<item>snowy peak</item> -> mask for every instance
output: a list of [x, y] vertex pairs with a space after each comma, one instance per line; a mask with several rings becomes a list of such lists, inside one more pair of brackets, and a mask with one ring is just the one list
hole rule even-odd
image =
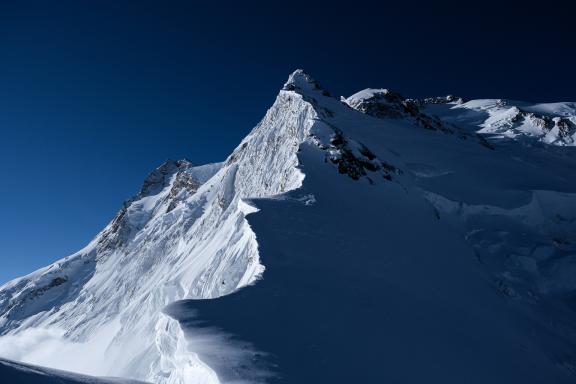
[[180, 160], [171, 160], [169, 159], [153, 171], [147, 176], [137, 197], [143, 197], [155, 194], [167, 186], [170, 181], [170, 178], [176, 173], [187, 170], [192, 167], [192, 163], [188, 160], [184, 159]]
[[409, 111], [403, 97], [399, 93], [385, 89], [365, 89], [347, 98], [342, 100], [351, 107], [366, 114], [380, 118], [401, 118], [406, 116]]
[[123, 245], [154, 218], [171, 211], [186, 198], [194, 194], [204, 181], [194, 175], [195, 168], [189, 160], [182, 159], [180, 160], [167, 160], [147, 176], [138, 194], [125, 202], [122, 208], [115, 217], [112, 222], [103, 232], [98, 242], [101, 249], [116, 247]]
[[493, 148], [484, 138], [472, 132], [464, 130], [456, 124], [443, 120], [436, 115], [427, 113], [423, 107], [429, 102], [436, 104], [443, 104], [450, 105], [460, 103], [461, 99], [451, 96], [427, 99], [428, 101], [409, 99], [405, 99], [397, 92], [386, 89], [365, 89], [347, 98], [341, 98], [341, 101], [350, 107], [363, 113], [379, 119], [384, 119], [401, 120], [413, 125], [429, 130], [452, 135], [464, 140], [469, 139], [476, 141], [481, 145], [491, 149]]
[[298, 93], [305, 94], [312, 92], [319, 92], [326, 96], [331, 96], [328, 92], [322, 88], [318, 82], [308, 74], [301, 69], [297, 69], [290, 75], [287, 81], [284, 85], [282, 89], [288, 91], [294, 91]]
[[289, 75], [288, 79], [283, 87], [284, 90], [307, 89], [314, 89], [318, 88], [316, 80], [314, 79], [308, 74], [301, 69], [297, 69]]
[[348, 98], [342, 98], [341, 101], [353, 108], [363, 113], [379, 118], [402, 119], [400, 118], [416, 119], [416, 122], [425, 128], [435, 130], [450, 130], [441, 120], [434, 116], [428, 115], [423, 111], [423, 107], [429, 104], [449, 104], [453, 105], [463, 103], [462, 99], [451, 95], [443, 97], [438, 97], [422, 99], [406, 99], [398, 92], [387, 89], [374, 89], [368, 88], [356, 93]]
[[463, 98], [452, 95], [447, 95], [445, 96], [431, 97], [420, 99], [411, 99], [409, 100], [419, 105], [436, 104], [461, 104], [465, 102]]
[[576, 137], [576, 110], [572, 103], [532, 104], [497, 99], [499, 100], [474, 100], [463, 104], [459, 107], [466, 109], [471, 109], [478, 112], [488, 113], [486, 120], [481, 124], [483, 133], [500, 135], [511, 138], [534, 138], [548, 144], [563, 145], [574, 145]]
[[[576, 108], [574, 103], [560, 103], [534, 104], [495, 99], [465, 101], [461, 98], [452, 95], [420, 99], [405, 99], [399, 93], [385, 89], [365, 89], [347, 98], [341, 98], [342, 102], [365, 114], [382, 119], [409, 119], [426, 129], [442, 131], [446, 133], [455, 133], [462, 137], [468, 137], [477, 133], [495, 138], [504, 138], [518, 140], [524, 143], [536, 142], [564, 146], [576, 145]], [[483, 137], [479, 137], [480, 143], [487, 144]]]
[[538, 104], [498, 99], [480, 99], [454, 104], [442, 104], [426, 103], [421, 105], [426, 113], [435, 114], [443, 120], [473, 131], [496, 140], [513, 140], [528, 145], [538, 142], [558, 146], [576, 146], [576, 108], [574, 103], [544, 103]]
[[[477, 144], [489, 145], [480, 131], [501, 121], [529, 120], [540, 115], [559, 117], [558, 127], [575, 115], [573, 105], [509, 105], [486, 101], [467, 102], [452, 96], [419, 100], [407, 99], [388, 89], [367, 89], [340, 101], [329, 96], [311, 76], [300, 69], [292, 73], [261, 121], [223, 163], [194, 166], [187, 160], [168, 160], [148, 175], [140, 191], [125, 203], [111, 223], [82, 250], [0, 288], [0, 353], [21, 361], [97, 375], [113, 375], [147, 380], [158, 384], [223, 383], [209, 359], [203, 360], [203, 347], [212, 348], [210, 339], [189, 343], [179, 323], [162, 311], [167, 305], [183, 298], [218, 305], [232, 297], [241, 298], [240, 308], [221, 314], [232, 323], [246, 314], [257, 325], [262, 308], [273, 308], [295, 292], [300, 292], [294, 301], [288, 300], [289, 316], [279, 316], [273, 323], [290, 330], [294, 325], [283, 323], [303, 308], [300, 304], [312, 294], [308, 315], [321, 303], [335, 301], [335, 313], [344, 301], [364, 312], [366, 301], [393, 305], [385, 311], [400, 316], [406, 307], [404, 294], [418, 291], [416, 303], [431, 303], [430, 311], [416, 311], [436, 317], [440, 332], [430, 332], [416, 321], [413, 328], [402, 326], [418, 316], [399, 317], [396, 324], [376, 311], [336, 325], [331, 318], [311, 317], [311, 341], [327, 322], [346, 330], [356, 353], [346, 357], [321, 339], [313, 349], [294, 336], [279, 346], [296, 345], [292, 350], [314, 353], [301, 362], [311, 362], [333, 353], [348, 360], [339, 365], [346, 376], [314, 365], [310, 379], [337, 373], [338, 379], [361, 376], [367, 371], [380, 378], [383, 373], [379, 363], [366, 365], [365, 347], [373, 342], [396, 362], [400, 359], [394, 348], [412, 338], [413, 343], [402, 363], [436, 366], [430, 359], [445, 338], [463, 344], [451, 355], [472, 365], [460, 365], [465, 375], [485, 362], [480, 356], [489, 356], [491, 370], [502, 362], [515, 379], [519, 371], [506, 358], [518, 356], [511, 352], [493, 356], [491, 348], [477, 350], [478, 331], [499, 323], [500, 312], [487, 310], [485, 319], [472, 314], [483, 306], [466, 299], [481, 291], [486, 301], [502, 308], [482, 280], [477, 282], [472, 248], [478, 246], [485, 259], [495, 264], [494, 272], [503, 291], [522, 290], [507, 277], [524, 278], [515, 265], [500, 265], [513, 254], [533, 271], [551, 267], [554, 283], [571, 274], [573, 250], [570, 240], [574, 221], [574, 188], [567, 186], [574, 163], [565, 148], [536, 152], [516, 144], [491, 152]], [[443, 308], [457, 304], [466, 309], [465, 323], [450, 315], [449, 324], [466, 325], [468, 339], [453, 336], [453, 326], [444, 326]], [[508, 241], [505, 227], [512, 234], [522, 234], [528, 229], [539, 235], [548, 221], [562, 228], [546, 239]], [[550, 190], [550, 201], [540, 198], [542, 208], [516, 207], [535, 195], [534, 190]], [[20, 345], [40, 331], [41, 335], [32, 352], [13, 355], [13, 345]], [[266, 284], [281, 284], [278, 291], [263, 290], [263, 301], [250, 302], [250, 293]], [[274, 264], [298, 267], [278, 282]], [[372, 283], [386, 276], [404, 289]], [[550, 208], [558, 198], [558, 190], [566, 191], [563, 204]], [[539, 222], [532, 217], [541, 210], [551, 219]], [[465, 357], [461, 352], [472, 345], [478, 355]], [[495, 345], [510, 346], [505, 338], [495, 336]], [[437, 353], [438, 362], [459, 366]], [[229, 357], [218, 348], [213, 360]], [[548, 244], [533, 256], [525, 252]], [[345, 278], [349, 269], [353, 273], [356, 284]], [[366, 337], [356, 337], [354, 330], [366, 330]], [[437, 381], [459, 383], [463, 380], [444, 381], [437, 370]], [[350, 300], [333, 295], [334, 287]], [[396, 330], [406, 336], [393, 341]], [[254, 285], [236, 295], [228, 295], [250, 285]], [[411, 328], [424, 332], [415, 338]], [[502, 224], [492, 226], [499, 214]], [[430, 347], [419, 356], [420, 346]], [[402, 375], [411, 370], [398, 366]], [[441, 341], [430, 343], [429, 335]], [[458, 231], [449, 229], [453, 220]], [[280, 242], [267, 240], [279, 235]], [[39, 357], [38, 351], [51, 351]], [[272, 339], [284, 332], [273, 332]]]
[[339, 173], [346, 175], [355, 180], [365, 179], [372, 185], [380, 180], [391, 181], [403, 172], [399, 168], [377, 157], [365, 144], [358, 142], [341, 130], [335, 122], [335, 116], [343, 109], [343, 105], [320, 86], [318, 82], [300, 69], [292, 73], [280, 94], [279, 99], [291, 100], [294, 93], [303, 100], [305, 108], [313, 112], [311, 120], [312, 124], [306, 130], [299, 140], [301, 144], [308, 141], [323, 151], [326, 161], [334, 165]]

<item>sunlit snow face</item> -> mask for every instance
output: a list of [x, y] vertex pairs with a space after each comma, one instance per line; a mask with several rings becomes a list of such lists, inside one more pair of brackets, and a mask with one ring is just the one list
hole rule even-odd
[[9, 359], [42, 366], [46, 366], [59, 369], [67, 369], [73, 365], [77, 367], [77, 372], [87, 374], [100, 374], [100, 370], [104, 363], [105, 349], [103, 345], [93, 344], [74, 343], [64, 337], [64, 331], [56, 328], [31, 328], [13, 335], [6, 335], [0, 339], [0, 356]]

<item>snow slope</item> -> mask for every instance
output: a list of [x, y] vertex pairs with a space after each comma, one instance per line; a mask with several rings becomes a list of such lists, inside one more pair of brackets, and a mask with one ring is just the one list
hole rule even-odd
[[[251, 353], [241, 368], [232, 369], [225, 355], [207, 350], [200, 357], [221, 374], [224, 382], [240, 380], [280, 383], [354, 382], [361, 381], [401, 383], [439, 382], [446, 383], [574, 383], [574, 296], [575, 182], [569, 177], [576, 164], [572, 147], [529, 148], [516, 142], [496, 142], [488, 146], [473, 135], [458, 134], [461, 128], [444, 121], [437, 130], [417, 121], [418, 116], [395, 107], [401, 115], [381, 113], [390, 103], [371, 109], [378, 111], [377, 118], [360, 114], [319, 93], [302, 92], [317, 110], [324, 112], [311, 131], [312, 137], [300, 147], [301, 170], [307, 175], [301, 188], [278, 199], [252, 199], [261, 212], [248, 217], [258, 239], [266, 271], [263, 280], [234, 294], [214, 300], [176, 302], [166, 310], [189, 330], [191, 344], [200, 337], [228, 340], [230, 350], [239, 350], [238, 343], [250, 342]], [[340, 146], [343, 135], [347, 142], [365, 145], [372, 159], [395, 169], [387, 176], [367, 169], [363, 177], [331, 160], [336, 146]], [[346, 105], [359, 108], [347, 99]], [[261, 370], [270, 372], [262, 379]]]
[[[452, 97], [421, 100], [405, 99], [395, 92], [379, 89], [367, 90], [338, 101], [300, 69], [292, 74], [265, 117], [223, 163], [196, 167], [186, 160], [169, 161], [150, 174], [138, 195], [127, 201], [112, 222], [83, 250], [0, 288], [0, 356], [22, 361], [94, 375], [133, 378], [158, 383], [294, 382], [346, 382], [363, 380], [406, 383], [429, 381], [448, 383], [571, 383], [576, 369], [573, 300], [576, 286], [572, 271], [576, 269], [576, 182], [570, 177], [576, 165], [572, 136], [561, 132], [562, 121], [573, 122], [574, 104], [534, 105], [519, 103], [520, 119], [500, 119], [511, 107], [479, 101], [466, 102]], [[531, 113], [549, 117], [538, 132], [532, 126]]]
[[303, 175], [297, 168], [296, 152], [315, 116], [314, 109], [295, 94], [283, 91], [261, 122], [224, 163], [198, 167], [185, 160], [168, 161], [148, 176], [140, 192], [126, 203], [111, 223], [84, 249], [32, 274], [8, 283], [0, 288], [0, 355], [17, 360], [94, 375], [130, 377], [161, 383], [179, 383], [194, 379], [198, 382], [214, 382], [215, 373], [186, 350], [186, 342], [177, 323], [162, 313], [163, 307], [176, 300], [186, 298], [210, 298], [226, 294], [255, 281], [265, 268], [260, 264], [255, 235], [243, 217], [251, 209], [242, 202], [243, 197], [271, 196], [300, 186]]
[[553, 103], [537, 104], [498, 99], [484, 99], [458, 103], [452, 102], [441, 104], [437, 103], [428, 105], [427, 111], [439, 115], [442, 120], [465, 126], [469, 126], [474, 130], [481, 129], [477, 132], [499, 138], [506, 138], [527, 143], [538, 141], [553, 145], [572, 146], [576, 145], [576, 103]]
[[144, 384], [143, 382], [114, 378], [98, 378], [61, 371], [28, 365], [8, 360], [0, 359], [0, 377], [3, 383], [26, 384], [36, 384], [40, 383], [47, 384], [139, 384]]

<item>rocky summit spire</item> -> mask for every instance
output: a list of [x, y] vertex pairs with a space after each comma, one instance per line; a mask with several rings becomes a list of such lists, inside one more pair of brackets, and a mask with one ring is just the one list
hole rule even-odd
[[284, 85], [282, 89], [288, 91], [295, 91], [299, 93], [306, 93], [311, 91], [320, 92], [327, 97], [331, 95], [321, 87], [317, 81], [308, 74], [301, 69], [297, 69], [290, 75], [287, 81]]
[[188, 168], [192, 167], [192, 163], [186, 159], [175, 160], [169, 159], [162, 164], [147, 176], [141, 189], [138, 195], [139, 198], [153, 194], [156, 194], [168, 184], [171, 176], [175, 173]]

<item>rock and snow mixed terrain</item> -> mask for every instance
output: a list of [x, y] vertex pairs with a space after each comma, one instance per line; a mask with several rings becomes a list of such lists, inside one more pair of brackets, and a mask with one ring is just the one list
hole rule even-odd
[[294, 72], [263, 119], [223, 163], [195, 166], [186, 160], [168, 161], [150, 174], [139, 193], [126, 202], [113, 221], [82, 250], [32, 274], [9, 282], [0, 288], [0, 357], [96, 376], [115, 376], [158, 383], [206, 383], [251, 382], [300, 383], [369, 381], [399, 383], [441, 382], [446, 383], [567, 383], [576, 381], [576, 319], [573, 311], [576, 288], [576, 181], [571, 177], [576, 167], [576, 107], [575, 103], [533, 104], [498, 100], [464, 100], [453, 97], [413, 100], [384, 89], [367, 89], [345, 99], [334, 99], [303, 71]]

